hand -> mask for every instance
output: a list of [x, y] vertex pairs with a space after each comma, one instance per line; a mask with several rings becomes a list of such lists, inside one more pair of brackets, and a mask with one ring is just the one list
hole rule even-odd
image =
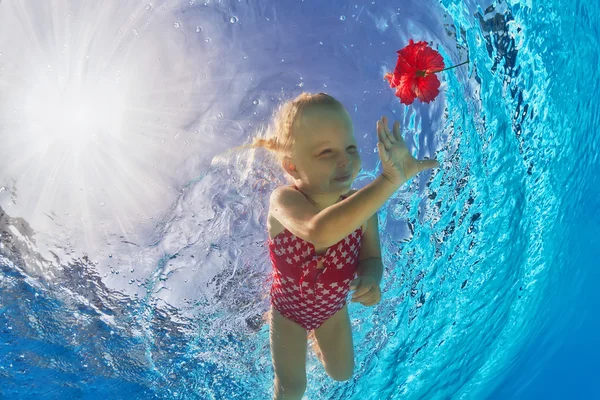
[[350, 286], [351, 291], [352, 290], [356, 289], [352, 296], [351, 302], [359, 302], [365, 306], [372, 306], [380, 302], [381, 298], [381, 293], [379, 285], [376, 283], [375, 279], [369, 276], [360, 276], [353, 280]]
[[424, 170], [441, 166], [438, 161], [429, 159], [423, 160], [418, 160], [414, 158], [408, 149], [400, 133], [398, 120], [395, 122], [393, 128], [393, 134], [389, 133], [387, 117], [383, 116], [381, 120], [377, 121], [377, 131], [379, 141], [377, 145], [383, 169], [382, 175], [395, 185], [400, 185], [419, 173]]

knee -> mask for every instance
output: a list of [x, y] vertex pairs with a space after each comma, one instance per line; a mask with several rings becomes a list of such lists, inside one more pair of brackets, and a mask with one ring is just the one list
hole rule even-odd
[[350, 373], [339, 374], [341, 373], [333, 374], [329, 374], [331, 378], [339, 382], [341, 382], [349, 380], [352, 376], [352, 372], [348, 372]]
[[333, 379], [340, 382], [346, 381], [352, 378], [353, 372], [353, 365], [352, 368], [346, 368], [345, 370], [333, 371], [327, 371], [328, 375]]
[[274, 400], [291, 400], [296, 399], [300, 400], [304, 394], [306, 390], [307, 383], [306, 379], [291, 380], [289, 379], [280, 379], [276, 377], [274, 387]]

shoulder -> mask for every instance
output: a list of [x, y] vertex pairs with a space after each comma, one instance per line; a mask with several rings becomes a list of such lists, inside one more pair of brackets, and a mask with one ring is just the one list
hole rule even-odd
[[280, 232], [284, 229], [283, 225], [280, 223], [279, 219], [283, 210], [289, 208], [294, 202], [294, 192], [298, 192], [291, 186], [284, 186], [277, 186], [271, 193], [269, 201], [267, 221], [267, 227], [271, 237], [275, 237]]
[[272, 192], [269, 201], [269, 213], [274, 215], [277, 219], [284, 212], [287, 210], [301, 208], [301, 209], [306, 206], [307, 201], [303, 193], [291, 186], [278, 186]]
[[272, 203], [283, 200], [287, 199], [297, 196], [300, 192], [295, 189], [291, 186], [287, 186], [279, 186], [274, 189], [271, 193], [270, 198], [270, 202]]

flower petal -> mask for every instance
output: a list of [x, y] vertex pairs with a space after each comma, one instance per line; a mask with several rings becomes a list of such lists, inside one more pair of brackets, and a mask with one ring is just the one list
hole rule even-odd
[[426, 42], [422, 41], [423, 42], [414, 43], [412, 39], [410, 39], [410, 43], [404, 48], [398, 51], [398, 59], [395, 71], [394, 72], [395, 74], [412, 73], [416, 72], [417, 62], [416, 58], [418, 53], [423, 46], [426, 46]]
[[414, 75], [407, 74], [399, 76], [399, 84], [396, 91], [396, 95], [400, 98], [401, 102], [407, 105], [412, 104], [416, 96], [414, 89], [417, 84], [417, 80]]
[[390, 73], [387, 73], [384, 77], [384, 79], [388, 80], [389, 83], [391, 88], [394, 88], [398, 86], [399, 84], [399, 75]]
[[432, 74], [422, 78], [418, 78], [414, 89], [416, 97], [420, 100], [427, 103], [435, 99], [439, 92], [440, 81], [435, 74]]
[[415, 65], [418, 70], [427, 71], [432, 71], [441, 70], [445, 68], [442, 56], [439, 53], [428, 46], [424, 46], [418, 53], [415, 58]]

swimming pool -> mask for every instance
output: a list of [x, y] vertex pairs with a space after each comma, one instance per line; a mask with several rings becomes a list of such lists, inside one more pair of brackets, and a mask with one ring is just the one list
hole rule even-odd
[[[463, 399], [600, 398], [597, 335], [600, 297], [593, 286], [598, 278], [600, 206], [598, 109], [598, 12], [592, 3], [559, 1], [288, 1], [190, 0], [91, 4], [73, 1], [0, 2], [0, 349], [0, 397], [10, 399], [268, 399], [272, 394], [272, 373], [267, 326], [260, 320], [269, 303], [264, 295], [268, 266], [265, 221], [269, 192], [283, 180], [278, 170], [264, 165], [260, 151], [212, 158], [241, 143], [267, 120], [277, 103], [303, 91], [331, 93], [343, 102], [352, 116], [364, 166], [354, 186], [360, 189], [378, 175], [375, 122], [382, 114], [402, 122], [404, 135], [416, 158], [436, 157], [442, 168], [411, 180], [381, 209], [379, 217], [385, 269], [382, 302], [372, 309], [350, 304], [356, 355], [355, 376], [348, 382], [333, 382], [309, 351], [307, 399]], [[396, 52], [412, 39], [429, 41], [449, 67], [470, 58], [469, 64], [440, 74], [441, 94], [433, 103], [402, 106], [382, 77], [395, 66]]]

